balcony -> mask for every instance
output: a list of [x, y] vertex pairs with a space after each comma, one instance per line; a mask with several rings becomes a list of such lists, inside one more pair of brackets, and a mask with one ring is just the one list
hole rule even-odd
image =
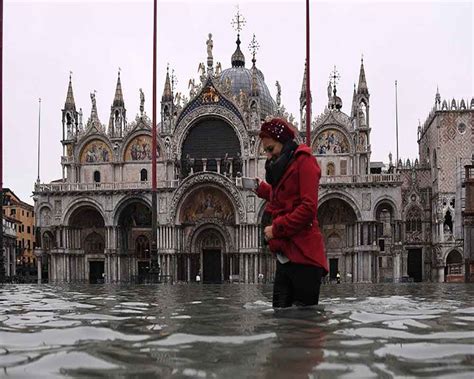
[[359, 175], [349, 175], [327, 176], [322, 176], [320, 182], [321, 186], [339, 185], [356, 186], [379, 185], [393, 185], [401, 183], [401, 175], [397, 173], [395, 174], [381, 174]]
[[[131, 190], [140, 191], [151, 191], [151, 182], [145, 181], [141, 182], [123, 182], [101, 183], [74, 183], [64, 182], [44, 184], [35, 184], [35, 193], [47, 193], [70, 192], [85, 192], [114, 191], [127, 191]], [[159, 181], [157, 184], [157, 188], [161, 189], [166, 188], [177, 188], [179, 180], [169, 180], [167, 181]]]

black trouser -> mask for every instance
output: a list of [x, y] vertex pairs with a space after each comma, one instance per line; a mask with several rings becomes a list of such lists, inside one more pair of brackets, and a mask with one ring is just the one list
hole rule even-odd
[[298, 264], [290, 262], [283, 264], [277, 261], [277, 268], [274, 282], [273, 297], [273, 307], [279, 308], [282, 307], [289, 307], [293, 305], [318, 305], [321, 279], [323, 272], [323, 268], [310, 265]]

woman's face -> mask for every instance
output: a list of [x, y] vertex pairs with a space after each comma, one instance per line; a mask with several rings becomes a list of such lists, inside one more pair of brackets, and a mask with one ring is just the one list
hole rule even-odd
[[265, 137], [263, 138], [262, 139], [262, 143], [263, 149], [265, 152], [267, 159], [270, 160], [277, 158], [281, 153], [281, 152], [283, 145], [282, 143], [269, 137]]

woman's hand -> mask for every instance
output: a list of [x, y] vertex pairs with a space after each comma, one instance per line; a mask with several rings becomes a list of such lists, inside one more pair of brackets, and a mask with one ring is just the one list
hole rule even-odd
[[266, 228], [265, 226], [264, 233], [266, 241], [268, 241], [273, 238], [273, 231], [272, 226], [267, 226]]

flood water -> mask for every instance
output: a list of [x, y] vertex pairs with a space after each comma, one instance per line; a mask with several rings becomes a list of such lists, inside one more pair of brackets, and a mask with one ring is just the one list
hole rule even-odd
[[178, 284], [173, 285], [139, 286], [84, 285], [73, 286], [31, 285], [5, 285], [0, 288], [0, 377], [15, 377], [138, 378], [142, 377], [183, 378], [318, 378], [420, 377], [474, 378], [474, 284], [433, 284], [323, 285], [320, 305], [316, 308], [273, 311], [271, 307], [271, 285], [252, 285], [232, 284], [214, 285]]

